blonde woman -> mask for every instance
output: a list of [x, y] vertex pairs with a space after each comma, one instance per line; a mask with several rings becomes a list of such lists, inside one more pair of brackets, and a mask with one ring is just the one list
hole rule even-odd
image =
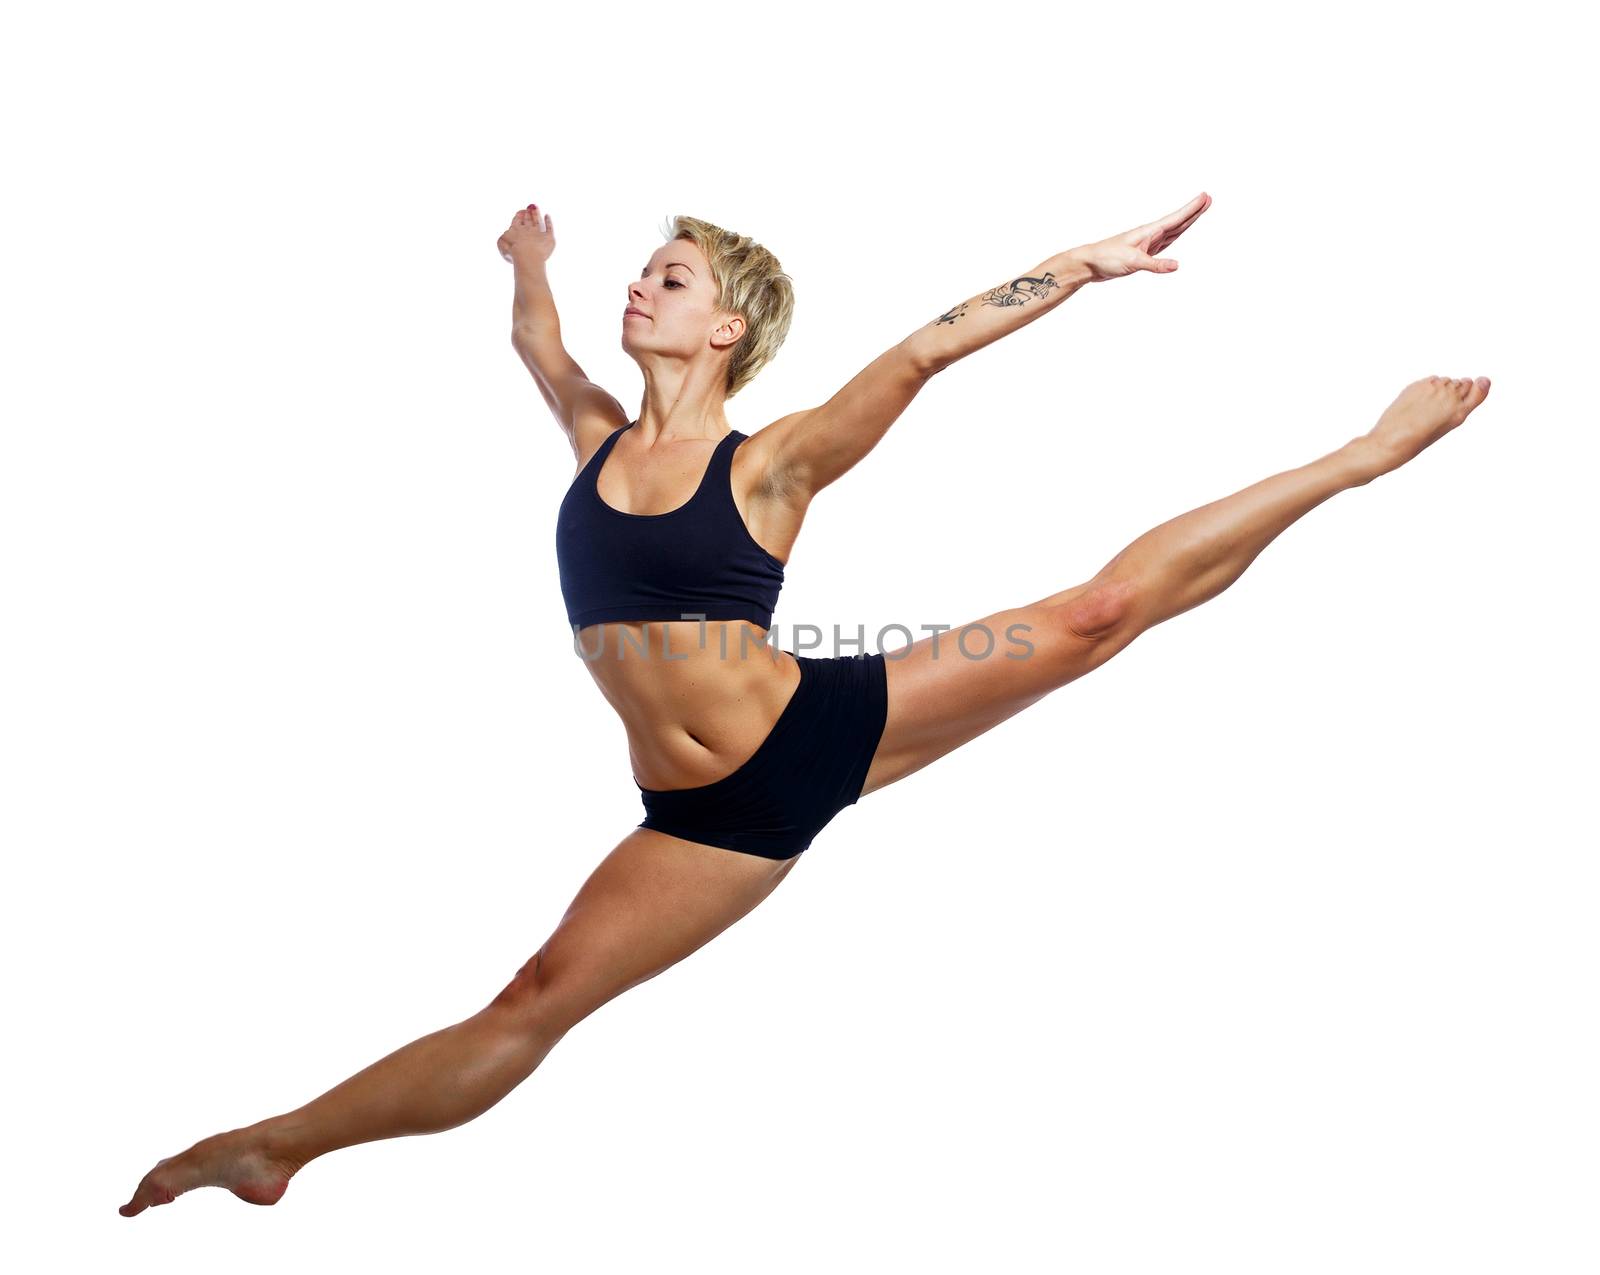
[[960, 631], [932, 635], [898, 652], [801, 656], [766, 641], [786, 566], [813, 498], [863, 459], [939, 370], [1044, 315], [1083, 287], [1144, 271], [1168, 274], [1178, 263], [1161, 255], [1211, 205], [1204, 192], [1166, 217], [1057, 255], [941, 312], [874, 360], [823, 405], [785, 415], [747, 436], [729, 426], [725, 404], [777, 354], [789, 326], [794, 294], [775, 256], [750, 238], [683, 216], [617, 300], [622, 346], [643, 373], [644, 394], [634, 419], [566, 353], [544, 267], [555, 245], [553, 223], [535, 204], [517, 213], [497, 246], [514, 267], [513, 341], [572, 450], [576, 471], [558, 516], [556, 558], [577, 654], [624, 725], [645, 815], [594, 869], [549, 937], [493, 1000], [472, 1016], [406, 1045], [298, 1109], [200, 1142], [150, 1169], [120, 1212], [129, 1217], [201, 1185], [224, 1186], [251, 1203], [274, 1204], [305, 1163], [339, 1148], [385, 1138], [443, 1131], [480, 1116], [524, 1080], [567, 1032], [608, 1001], [680, 961], [752, 910], [784, 879], [819, 832], [844, 808], [938, 759], [1115, 656], [1145, 630], [1224, 591], [1274, 538], [1324, 500], [1396, 469], [1464, 420], [1488, 394], [1489, 381], [1428, 376], [1405, 387], [1372, 428], [1330, 453], [1156, 526], [1118, 552], [1093, 578], [974, 621], [977, 643], [959, 643]]

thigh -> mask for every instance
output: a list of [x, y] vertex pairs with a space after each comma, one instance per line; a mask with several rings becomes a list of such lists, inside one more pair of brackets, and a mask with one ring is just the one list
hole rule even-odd
[[921, 640], [887, 658], [888, 712], [883, 733], [868, 772], [862, 795], [907, 776], [985, 732], [1107, 660], [1137, 635], [1129, 605], [1131, 587], [1096, 579], [1031, 604], [1002, 611]]
[[781, 861], [700, 844], [652, 830], [636, 827], [604, 858], [582, 885], [551, 935], [494, 1003], [537, 1015], [563, 1030], [618, 995], [679, 962], [748, 913], [777, 887], [801, 856]]

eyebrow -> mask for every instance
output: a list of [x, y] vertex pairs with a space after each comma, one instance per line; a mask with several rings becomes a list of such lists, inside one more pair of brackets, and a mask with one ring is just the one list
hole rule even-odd
[[[684, 263], [680, 262], [668, 262], [662, 269], [667, 269], [673, 266], [680, 266], [688, 271], [693, 275], [693, 270]], [[648, 273], [648, 265], [640, 273]]]

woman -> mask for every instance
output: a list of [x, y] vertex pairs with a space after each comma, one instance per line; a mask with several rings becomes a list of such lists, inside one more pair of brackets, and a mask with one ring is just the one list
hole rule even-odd
[[941, 313], [870, 364], [822, 406], [786, 416], [747, 436], [728, 426], [724, 406], [778, 351], [793, 311], [790, 282], [772, 255], [750, 239], [684, 216], [626, 292], [621, 344], [642, 370], [646, 389], [635, 421], [565, 353], [545, 272], [554, 229], [534, 204], [516, 215], [498, 246], [515, 268], [514, 343], [571, 445], [577, 468], [558, 517], [557, 564], [579, 655], [625, 725], [646, 816], [594, 870], [549, 938], [495, 999], [475, 1015], [405, 1046], [295, 1111], [203, 1140], [150, 1170], [120, 1212], [129, 1217], [200, 1185], [223, 1185], [250, 1203], [275, 1204], [304, 1163], [335, 1149], [372, 1140], [446, 1130], [481, 1115], [526, 1078], [567, 1031], [610, 999], [678, 962], [750, 911], [781, 882], [822, 827], [859, 798], [918, 770], [1108, 660], [1148, 628], [1219, 594], [1285, 529], [1330, 496], [1398, 468], [1463, 420], [1486, 397], [1489, 381], [1427, 377], [1404, 388], [1371, 430], [1330, 453], [1164, 523], [1130, 543], [1091, 579], [976, 621], [977, 643], [936, 633], [897, 653], [797, 655], [765, 641], [784, 570], [811, 499], [865, 457], [935, 372], [1039, 317], [1087, 284], [1178, 266], [1160, 254], [1210, 206], [1205, 193], [1160, 220], [1061, 254]]

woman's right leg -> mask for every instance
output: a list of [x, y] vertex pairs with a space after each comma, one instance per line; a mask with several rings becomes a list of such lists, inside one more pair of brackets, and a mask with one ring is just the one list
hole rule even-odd
[[622, 840], [586, 880], [548, 940], [502, 991], [477, 1014], [398, 1049], [297, 1110], [204, 1140], [152, 1168], [120, 1211], [127, 1217], [202, 1185], [224, 1186], [251, 1203], [275, 1204], [303, 1164], [334, 1149], [374, 1140], [443, 1131], [469, 1121], [496, 1104], [532, 1072], [568, 1030], [608, 1001], [677, 963], [745, 915], [774, 890], [799, 859], [775, 860], [703, 845], [639, 827]]

